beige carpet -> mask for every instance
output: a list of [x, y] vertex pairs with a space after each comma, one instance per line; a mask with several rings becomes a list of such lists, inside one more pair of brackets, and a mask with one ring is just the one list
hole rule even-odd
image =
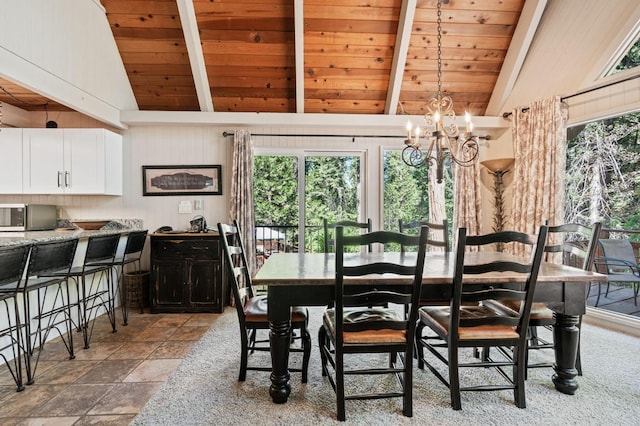
[[[511, 392], [467, 392], [462, 395], [463, 410], [455, 411], [450, 408], [448, 390], [427, 370], [414, 370], [414, 417], [408, 419], [402, 415], [400, 400], [347, 401], [347, 424], [368, 425], [410, 424], [463, 425], [637, 425], [640, 419], [640, 339], [584, 324], [582, 339], [584, 376], [577, 378], [580, 388], [574, 397], [556, 392], [550, 379], [552, 369], [536, 369], [530, 371], [527, 383], [527, 409], [518, 409], [513, 403]], [[239, 351], [238, 327], [235, 311], [228, 307], [175, 372], [151, 399], [131, 424], [138, 425], [247, 425], [305, 425], [340, 424], [335, 419], [335, 396], [328, 382], [321, 377], [319, 355], [316, 340], [321, 311], [319, 307], [311, 309], [311, 332], [314, 343], [311, 359], [308, 384], [302, 386], [299, 373], [292, 373], [292, 392], [287, 404], [273, 404], [268, 394], [269, 373], [249, 370], [246, 382], [238, 382]], [[255, 363], [264, 354], [257, 354], [249, 359]], [[359, 381], [354, 384], [359, 388], [367, 385]], [[391, 386], [395, 383], [390, 379], [383, 386]], [[553, 354], [546, 352], [546, 357], [551, 359]], [[300, 361], [292, 355], [292, 362]]]

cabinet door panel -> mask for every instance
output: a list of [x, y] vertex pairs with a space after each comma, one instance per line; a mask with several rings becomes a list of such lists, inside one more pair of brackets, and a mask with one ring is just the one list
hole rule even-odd
[[5, 194], [20, 194], [23, 192], [22, 159], [23, 155], [22, 140], [22, 129], [4, 128], [0, 130], [0, 193]]
[[24, 193], [39, 194], [60, 194], [64, 192], [64, 142], [62, 129], [23, 129], [23, 181]]
[[153, 271], [152, 275], [154, 278], [152, 295], [153, 294], [152, 306], [156, 305], [161, 306], [182, 306], [184, 297], [186, 270], [184, 260], [157, 260], [152, 264]]
[[65, 129], [64, 136], [65, 191], [69, 194], [100, 194], [105, 192], [105, 153], [103, 132], [98, 129]]
[[202, 261], [195, 260], [191, 263], [190, 274], [190, 298], [189, 303], [194, 305], [203, 304], [212, 305], [217, 303], [216, 297], [215, 278], [216, 270], [214, 262], [210, 260]]

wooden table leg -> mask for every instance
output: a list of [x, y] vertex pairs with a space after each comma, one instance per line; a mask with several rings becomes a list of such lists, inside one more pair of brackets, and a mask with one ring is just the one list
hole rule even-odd
[[291, 325], [290, 321], [270, 321], [270, 344], [272, 364], [272, 372], [270, 378], [272, 383], [269, 392], [274, 403], [286, 403], [291, 390], [289, 382], [290, 376], [288, 369], [289, 348], [291, 332]]
[[555, 363], [554, 367], [555, 373], [552, 378], [557, 390], [566, 394], [573, 395], [579, 387], [575, 379], [577, 372], [575, 365], [577, 355], [579, 338], [579, 329], [577, 326], [579, 320], [579, 316], [559, 314], [554, 312], [555, 322], [553, 331], [555, 347]]

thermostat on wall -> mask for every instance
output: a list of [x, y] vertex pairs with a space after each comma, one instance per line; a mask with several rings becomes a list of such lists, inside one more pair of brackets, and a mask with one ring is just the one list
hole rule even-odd
[[183, 213], [188, 214], [192, 213], [192, 204], [190, 200], [186, 200], [188, 201], [180, 201], [179, 204], [179, 213]]

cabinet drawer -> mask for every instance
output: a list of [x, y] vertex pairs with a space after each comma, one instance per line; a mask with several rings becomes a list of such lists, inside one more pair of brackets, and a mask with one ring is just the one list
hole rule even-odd
[[195, 240], [175, 240], [167, 239], [152, 241], [151, 248], [157, 258], [165, 258], [188, 257], [198, 259], [208, 259], [212, 260], [220, 258], [220, 244], [218, 239], [211, 238]]

